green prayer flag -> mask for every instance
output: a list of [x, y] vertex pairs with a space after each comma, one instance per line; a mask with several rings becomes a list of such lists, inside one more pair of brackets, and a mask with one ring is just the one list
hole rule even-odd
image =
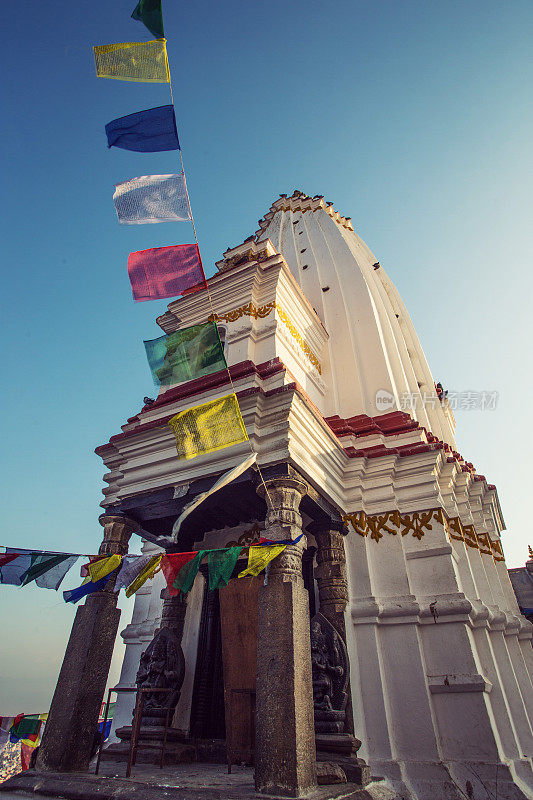
[[172, 385], [198, 378], [226, 368], [223, 348], [216, 324], [211, 321], [207, 323], [195, 325], [152, 340], [144, 341], [147, 357], [155, 385]]
[[164, 38], [164, 33], [162, 13], [161, 0], [140, 0], [131, 15], [134, 20], [141, 21], [150, 32], [158, 39]]
[[239, 546], [235, 546], [222, 550], [214, 550], [209, 552], [208, 557], [209, 583], [209, 589], [211, 590], [227, 586], [243, 547]]
[[21, 585], [25, 586], [26, 585], [69, 558], [69, 554], [59, 554], [57, 555], [49, 554], [36, 553], [32, 555], [32, 562], [22, 579]]
[[173, 584], [174, 588], [181, 590], [181, 592], [186, 593], [191, 589], [200, 567], [201, 562], [208, 551], [206, 550], [199, 550], [194, 558], [182, 567], [175, 579]]
[[11, 728], [10, 733], [17, 738], [26, 739], [32, 735], [38, 734], [41, 726], [41, 721], [38, 715], [34, 715], [30, 716], [24, 716], [17, 725]]

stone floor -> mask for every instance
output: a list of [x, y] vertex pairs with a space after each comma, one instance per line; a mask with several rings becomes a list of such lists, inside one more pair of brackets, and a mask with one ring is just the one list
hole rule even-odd
[[[232, 766], [232, 773], [228, 774], [227, 765], [198, 763], [165, 767], [161, 769], [154, 765], [138, 763], [133, 766], [131, 775], [129, 780], [158, 785], [163, 788], [214, 789], [222, 789], [226, 790], [247, 788], [252, 792], [254, 788], [253, 767]], [[117, 762], [107, 762], [101, 761], [99, 773], [102, 777], [125, 778], [126, 772], [126, 764]], [[94, 772], [94, 764], [90, 771]]]
[[[252, 767], [232, 767], [232, 774], [227, 774], [227, 765], [199, 763], [165, 767], [161, 770], [153, 765], [141, 764], [134, 765], [130, 779], [125, 779], [125, 764], [117, 762], [102, 762], [99, 775], [83, 773], [38, 773], [31, 770], [19, 774], [0, 785], [0, 800], [14, 800], [39, 796], [39, 800], [54, 798], [67, 798], [71, 800], [256, 800], [270, 797], [266, 795], [258, 795], [254, 790]], [[402, 800], [385, 784], [380, 781], [371, 784], [364, 789], [359, 789], [353, 784], [320, 787], [306, 794], [301, 800]]]

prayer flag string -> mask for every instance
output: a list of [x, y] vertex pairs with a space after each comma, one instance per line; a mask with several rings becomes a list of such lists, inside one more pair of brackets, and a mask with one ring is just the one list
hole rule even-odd
[[[129, 254], [128, 268], [134, 299], [140, 301], [172, 297], [205, 288], [213, 317], [216, 313], [201, 262], [197, 233], [187, 189], [183, 158], [177, 132], [172, 84], [164, 31], [161, 0], [139, 0], [130, 17], [142, 23], [156, 39], [148, 42], [128, 42], [93, 47], [97, 76], [130, 81], [169, 83], [171, 104], [133, 113], [113, 120], [106, 125], [107, 145], [140, 152], [179, 150], [181, 173], [176, 175], [147, 175], [115, 185], [114, 200], [119, 222], [123, 224], [139, 224], [191, 220], [196, 244], [153, 249]], [[178, 457], [187, 459], [247, 441], [253, 455], [254, 450], [246, 432], [229, 368], [222, 355], [206, 346], [205, 352], [188, 350], [179, 354], [171, 335], [145, 343], [154, 381], [159, 385], [171, 385], [226, 368], [233, 393], [218, 401], [181, 412], [171, 420], [170, 425], [176, 437]], [[256, 465], [270, 502], [270, 496], [259, 466]]]
[[[205, 556], [208, 560], [209, 589], [215, 589], [228, 584], [242, 551], [248, 550], [248, 566], [237, 576], [256, 575], [288, 545], [297, 543], [302, 537], [303, 533], [294, 540], [275, 541], [263, 538], [252, 544], [205, 549], [184, 553], [170, 553], [162, 552], [143, 555], [130, 555], [90, 556], [90, 562], [82, 566], [81, 574], [84, 579], [80, 586], [63, 592], [65, 602], [75, 603], [90, 594], [106, 588], [116, 592], [125, 587], [127, 597], [134, 594], [159, 571], [163, 572], [170, 593], [173, 597], [180, 592], [186, 593], [190, 590]], [[15, 585], [26, 585], [33, 579], [40, 587], [56, 589], [80, 555], [65, 553], [54, 553], [51, 559], [49, 551], [19, 551], [6, 553], [12, 558], [8, 561], [0, 554], [0, 583]], [[46, 570], [27, 580], [24, 576], [30, 576], [36, 564], [38, 571], [46, 565]], [[21, 562], [19, 568], [13, 568], [17, 561]], [[114, 579], [114, 584], [107, 584]], [[7, 552], [13, 548], [5, 548]]]

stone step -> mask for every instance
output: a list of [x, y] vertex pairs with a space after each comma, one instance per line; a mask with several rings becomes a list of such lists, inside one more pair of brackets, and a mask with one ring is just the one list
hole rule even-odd
[[[196, 748], [192, 744], [176, 742], [167, 742], [165, 753], [165, 764], [172, 765], [195, 762], [197, 758]], [[136, 757], [136, 763], [153, 764], [159, 764], [161, 756], [160, 741], [152, 739], [151, 741], [143, 741], [137, 750]], [[128, 761], [129, 755], [129, 742], [122, 741], [111, 745], [102, 751], [101, 761], [113, 761], [124, 763]]]

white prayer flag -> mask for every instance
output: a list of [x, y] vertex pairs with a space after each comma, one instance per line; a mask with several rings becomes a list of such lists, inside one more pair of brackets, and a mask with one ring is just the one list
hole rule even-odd
[[116, 185], [113, 199], [120, 224], [143, 224], [178, 221], [186, 221], [191, 219], [190, 207], [183, 173], [164, 175], [153, 175], [137, 177]]
[[172, 534], [176, 542], [182, 524], [186, 517], [206, 499], [241, 475], [250, 467], [254, 464], [257, 458], [257, 453], [254, 452], [240, 464], [223, 474], [210, 489], [198, 495], [195, 499], [185, 506], [180, 516], [173, 525]]
[[117, 592], [122, 588], [128, 587], [139, 575], [146, 567], [155, 556], [164, 554], [164, 550], [158, 550], [149, 554], [137, 556], [129, 555], [123, 557], [122, 566], [118, 574], [115, 582], [114, 591]]

